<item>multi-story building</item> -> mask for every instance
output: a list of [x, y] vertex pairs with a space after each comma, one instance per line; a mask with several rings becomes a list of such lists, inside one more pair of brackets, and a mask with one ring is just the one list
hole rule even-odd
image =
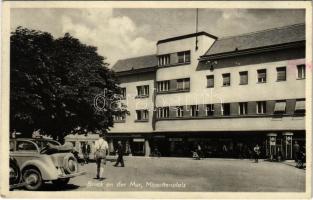
[[229, 37], [221, 38], [202, 32], [165, 39], [157, 42], [155, 55], [119, 60], [112, 68], [120, 78], [121, 87], [125, 88], [125, 99], [121, 101], [126, 104], [131, 115], [116, 118], [116, 122], [110, 132], [110, 139], [124, 141], [128, 152], [139, 155], [148, 155], [156, 148], [165, 156], [190, 156], [192, 152], [199, 144], [205, 157], [249, 157], [254, 145], [260, 144], [263, 157], [281, 154], [286, 159], [292, 158], [294, 153], [293, 148], [295, 143], [305, 145], [305, 24], [299, 24]]

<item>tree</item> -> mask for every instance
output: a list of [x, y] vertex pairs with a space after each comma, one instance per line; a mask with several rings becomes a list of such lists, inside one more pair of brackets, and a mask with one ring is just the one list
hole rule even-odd
[[91, 131], [108, 129], [113, 126], [113, 115], [121, 115], [127, 113], [125, 106], [119, 106], [121, 97], [121, 89], [118, 85], [118, 81], [112, 70], [108, 69], [108, 65], [103, 57], [97, 54], [97, 48], [83, 44], [77, 39], [67, 34], [60, 38], [54, 39], [51, 34], [44, 32], [18, 27], [15, 31], [11, 33], [10, 43], [11, 47], [10, 67], [10, 130], [16, 129], [29, 137], [33, 131], [39, 129], [46, 134], [50, 134], [54, 137], [59, 136], [63, 136], [78, 127], [82, 130]]

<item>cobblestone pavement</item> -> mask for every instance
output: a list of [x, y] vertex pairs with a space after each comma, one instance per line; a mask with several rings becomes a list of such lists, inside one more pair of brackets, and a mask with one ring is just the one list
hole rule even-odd
[[194, 160], [190, 158], [156, 158], [134, 157], [125, 157], [125, 167], [113, 167], [114, 163], [109, 161], [105, 167], [105, 178], [102, 180], [95, 179], [96, 173], [96, 167], [95, 163], [90, 163], [81, 167], [83, 170], [88, 171], [86, 175], [73, 178], [67, 187], [58, 189], [50, 183], [46, 184], [43, 190], [47, 190], [102, 191], [200, 191], [204, 192], [223, 191], [268, 192], [280, 192], [284, 191], [293, 192], [305, 192], [305, 170], [295, 168], [293, 162], [282, 163], [262, 161], [255, 163], [251, 160], [229, 159], [219, 159], [211, 158], [200, 160]]

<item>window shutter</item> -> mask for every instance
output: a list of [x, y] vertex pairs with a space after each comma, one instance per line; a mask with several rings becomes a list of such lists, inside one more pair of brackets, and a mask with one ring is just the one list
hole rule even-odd
[[185, 82], [185, 89], [190, 89], [190, 79], [188, 78], [184, 80]]
[[169, 83], [170, 81], [169, 86], [169, 90], [176, 90], [177, 88], [177, 80], [170, 80]]
[[248, 102], [248, 107], [247, 105], [248, 111], [247, 113], [253, 115], [257, 114], [256, 113], [256, 109], [257, 103], [254, 101], [250, 101], [252, 102]]
[[170, 55], [170, 64], [177, 64], [178, 62], [178, 58], [177, 53], [173, 53], [171, 54]]

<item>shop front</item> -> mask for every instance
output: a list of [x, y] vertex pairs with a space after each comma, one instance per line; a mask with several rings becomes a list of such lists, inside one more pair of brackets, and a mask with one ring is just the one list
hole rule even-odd
[[254, 155], [253, 147], [257, 144], [260, 146], [261, 151], [260, 158], [272, 160], [277, 160], [294, 159], [294, 144], [298, 142], [299, 146], [305, 146], [304, 132], [279, 132], [275, 133], [257, 132], [226, 132], [221, 133], [204, 132], [200, 133], [177, 133], [165, 134], [157, 136], [153, 136], [150, 140], [150, 143], [152, 150], [158, 149], [162, 156], [185, 157], [191, 157], [193, 151], [200, 151], [202, 157], [209, 158], [232, 158], [253, 159]]

